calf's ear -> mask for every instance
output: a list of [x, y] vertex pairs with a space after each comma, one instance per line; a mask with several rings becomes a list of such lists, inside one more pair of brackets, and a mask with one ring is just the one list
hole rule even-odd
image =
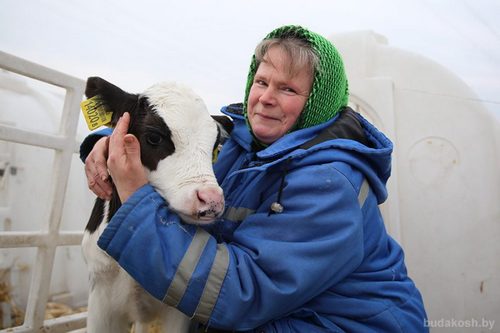
[[138, 103], [138, 94], [131, 94], [124, 91], [118, 87], [99, 77], [88, 77], [86, 85], [85, 94], [88, 99], [97, 96], [99, 96], [100, 101], [104, 104], [109, 111], [113, 113], [113, 114], [110, 126], [115, 126], [119, 118], [126, 112], [133, 113], [137, 107]]
[[214, 120], [216, 121], [221, 133], [222, 137], [226, 139], [229, 138], [230, 135], [233, 129], [234, 125], [232, 121], [229, 117], [222, 115], [211, 115]]

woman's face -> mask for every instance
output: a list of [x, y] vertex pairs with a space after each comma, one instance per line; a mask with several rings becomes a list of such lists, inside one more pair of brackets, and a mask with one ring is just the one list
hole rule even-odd
[[266, 144], [271, 144], [287, 133], [293, 126], [302, 112], [309, 95], [313, 80], [312, 75], [305, 69], [297, 72], [293, 77], [289, 68], [289, 56], [279, 47], [272, 47], [267, 52], [259, 66], [256, 72], [253, 83], [248, 96], [248, 118], [253, 132], [257, 139]]

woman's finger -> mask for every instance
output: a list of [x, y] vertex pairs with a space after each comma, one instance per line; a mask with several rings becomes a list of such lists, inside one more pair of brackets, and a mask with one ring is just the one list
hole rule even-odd
[[110, 183], [106, 162], [108, 151], [108, 138], [106, 137], [97, 141], [89, 155], [85, 161], [85, 172], [89, 189], [99, 197], [106, 200], [111, 198], [112, 188], [111, 181]]
[[130, 120], [130, 116], [128, 112], [125, 112], [121, 118], [118, 121], [114, 129], [109, 141], [109, 149], [110, 155], [108, 158], [120, 157], [125, 154], [124, 149], [124, 138], [128, 131], [129, 122]]

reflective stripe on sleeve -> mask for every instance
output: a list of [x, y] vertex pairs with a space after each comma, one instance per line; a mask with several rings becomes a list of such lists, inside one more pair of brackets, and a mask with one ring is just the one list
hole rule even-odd
[[256, 211], [251, 209], [243, 207], [229, 207], [228, 209], [227, 207], [223, 217], [231, 221], [239, 222], [243, 221], [246, 217], [254, 213]]
[[221, 288], [229, 266], [229, 253], [226, 244], [217, 244], [217, 252], [201, 297], [199, 303], [195, 312], [194, 317], [203, 324], [207, 324], [219, 295]]
[[162, 302], [175, 306], [178, 305], [184, 294], [187, 288], [188, 284], [204, 250], [208, 242], [210, 235], [204, 229], [198, 228], [193, 238], [189, 247], [179, 265], [172, 281]]
[[368, 181], [365, 179], [364, 179], [359, 192], [358, 197], [358, 202], [361, 207], [363, 206], [368, 196], [370, 187]]

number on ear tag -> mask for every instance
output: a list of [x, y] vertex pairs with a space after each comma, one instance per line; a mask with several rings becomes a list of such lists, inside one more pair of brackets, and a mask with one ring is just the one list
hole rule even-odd
[[101, 100], [99, 96], [95, 96], [91, 98], [82, 102], [81, 103], [81, 109], [89, 129], [93, 130], [101, 126], [106, 125], [110, 123], [112, 118], [112, 112], [109, 111]]

